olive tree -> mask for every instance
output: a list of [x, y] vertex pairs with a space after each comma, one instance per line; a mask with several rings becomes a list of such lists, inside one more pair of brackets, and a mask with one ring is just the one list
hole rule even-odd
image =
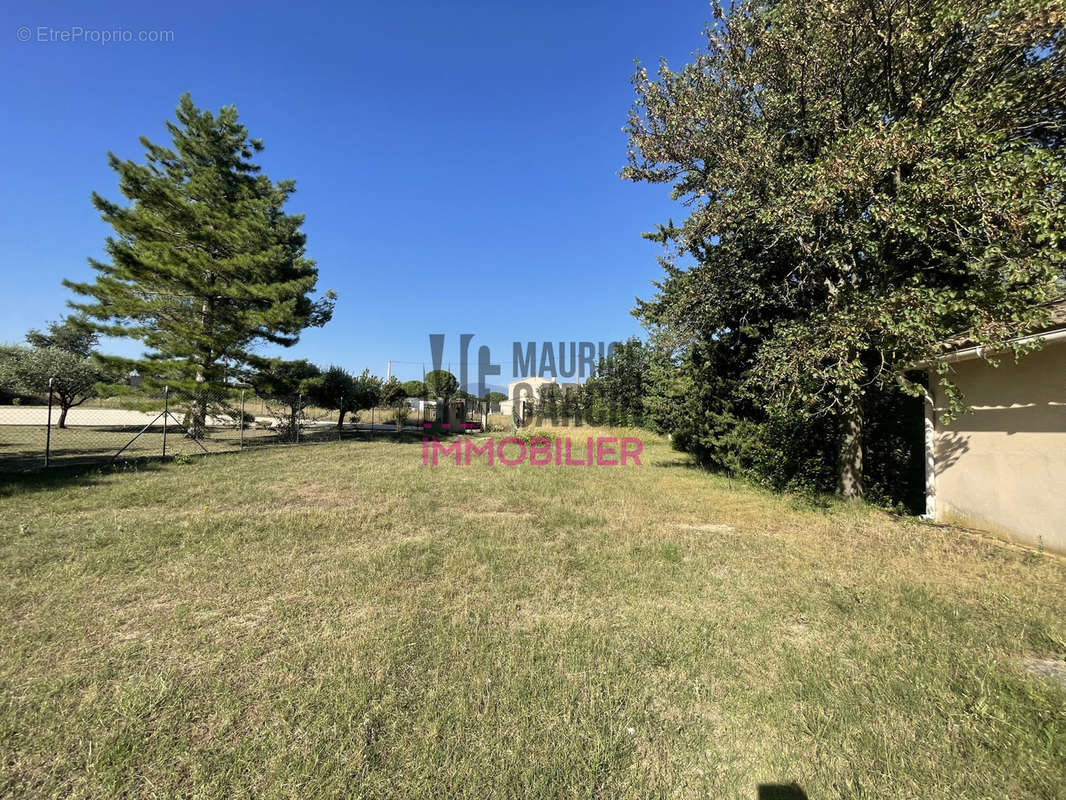
[[105, 378], [99, 367], [93, 360], [57, 347], [31, 347], [9, 346], [0, 350], [0, 385], [12, 392], [45, 396], [51, 391], [55, 401], [59, 406], [58, 428], [66, 428], [66, 421], [69, 410], [82, 404], [96, 394], [96, 385]]

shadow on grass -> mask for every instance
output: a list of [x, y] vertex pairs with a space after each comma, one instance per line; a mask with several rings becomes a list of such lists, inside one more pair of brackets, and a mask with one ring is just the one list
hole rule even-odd
[[680, 458], [670, 460], [662, 459], [650, 462], [650, 466], [669, 468], [682, 468], [686, 469], [706, 472], [709, 474], [720, 474], [725, 476], [725, 473], [720, 473], [700, 467], [694, 460], [689, 460], [679, 457]]
[[172, 462], [169, 457], [165, 459], [159, 456], [154, 456], [102, 464], [99, 460], [77, 461], [51, 467], [18, 472], [0, 472], [0, 497], [22, 492], [49, 491], [75, 484], [85, 486], [97, 484], [100, 478], [116, 473], [158, 471], [166, 464]]
[[[202, 458], [209, 456], [247, 454], [251, 452], [267, 452], [279, 448], [297, 448], [322, 444], [379, 442], [397, 445], [421, 444], [424, 436], [434, 436], [440, 441], [452, 439], [461, 434], [444, 431], [425, 431], [408, 429], [401, 432], [389, 431], [373, 431], [346, 429], [339, 435], [335, 429], [327, 433], [318, 431], [302, 436], [300, 442], [288, 442], [262, 437], [246, 439], [243, 449], [227, 439], [206, 440], [217, 446], [206, 453], [189, 449], [187, 441], [185, 451], [167, 454], [134, 454], [113, 459], [114, 451], [68, 448], [53, 450], [51, 466], [44, 468], [43, 455], [26, 458], [5, 459], [0, 464], [0, 496], [29, 491], [47, 491], [71, 484], [90, 485], [103, 476], [131, 472], [157, 471], [179, 459]], [[217, 447], [221, 444], [233, 444], [227, 447]], [[178, 436], [174, 442], [182, 441]]]
[[825, 512], [847, 508], [865, 508], [877, 509], [902, 518], [913, 518], [923, 509], [910, 508], [899, 502], [893, 504], [886, 500], [875, 496], [869, 496], [859, 503], [851, 502], [836, 494], [809, 488], [778, 488], [764, 485], [747, 477], [716, 468], [704, 467], [693, 461], [687, 461], [680, 457], [673, 459], [660, 459], [649, 463], [650, 466], [665, 468], [679, 468], [716, 476], [725, 479], [730, 488], [739, 487], [780, 497], [788, 501], [793, 508], [800, 510]]
[[808, 795], [799, 785], [795, 783], [789, 784], [760, 784], [757, 788], [757, 796], [758, 800], [808, 800]]

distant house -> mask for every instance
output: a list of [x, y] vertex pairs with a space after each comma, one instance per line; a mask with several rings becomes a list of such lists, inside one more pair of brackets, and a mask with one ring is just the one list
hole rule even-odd
[[1066, 554], [1066, 297], [1051, 305], [1052, 324], [1017, 341], [1041, 341], [1042, 348], [1017, 360], [1007, 353], [995, 368], [982, 357], [991, 355], [965, 341], [954, 341], [940, 359], [952, 365], [952, 379], [964, 393], [966, 403], [974, 410], [945, 425], [940, 418], [947, 404], [942, 389], [931, 379], [930, 401], [926, 403], [926, 516], [939, 521], [956, 523], [1050, 550]]
[[411, 411], [421, 413], [430, 413], [434, 411], [436, 407], [436, 400], [431, 400], [412, 397], [408, 397], [404, 400]]

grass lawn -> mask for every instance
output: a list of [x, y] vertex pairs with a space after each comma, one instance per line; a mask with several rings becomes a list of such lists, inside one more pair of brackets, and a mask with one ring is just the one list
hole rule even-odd
[[[49, 444], [52, 466], [62, 466], [107, 463], [120, 451], [122, 460], [161, 456], [163, 445], [163, 428], [159, 424], [142, 433], [138, 427], [77, 425], [61, 429], [53, 426]], [[44, 464], [46, 426], [0, 424], [0, 473], [40, 468]], [[238, 450], [242, 447], [242, 435], [238, 428], [212, 427], [199, 443], [185, 436], [183, 431], [170, 426], [167, 437], [167, 454], [196, 456], [208, 452], [213, 454]], [[300, 428], [301, 441], [334, 441], [341, 437], [371, 437], [369, 430], [355, 428], [348, 424], [340, 434], [334, 425], [316, 425]], [[251, 448], [283, 443], [278, 431], [262, 427], [250, 427], [243, 432], [243, 447]], [[412, 423], [407, 432], [418, 434]], [[379, 430], [375, 435], [388, 434]]]
[[[53, 426], [49, 443], [52, 463], [60, 465], [87, 462], [106, 462], [124, 447], [123, 458], [140, 458], [160, 455], [162, 451], [162, 427], [155, 427], [138, 436], [139, 427], [77, 425], [61, 429]], [[40, 467], [44, 462], [46, 426], [22, 425], [0, 425], [0, 472]], [[212, 453], [238, 449], [240, 445], [240, 430], [218, 430], [202, 441], [203, 447]], [[167, 454], [203, 454], [203, 449], [171, 426], [167, 439]], [[251, 445], [254, 437], [272, 436], [271, 432], [251, 429], [244, 434]]]
[[1066, 794], [1066, 687], [1024, 670], [1025, 659], [1066, 657], [1066, 561], [877, 512], [771, 495], [694, 469], [662, 442], [645, 435], [644, 467], [422, 467], [420, 444], [357, 441], [220, 456], [123, 472], [19, 478], [0, 488], [0, 797], [640, 797], [755, 798], [761, 784], [797, 784], [812, 798], [1054, 798]]

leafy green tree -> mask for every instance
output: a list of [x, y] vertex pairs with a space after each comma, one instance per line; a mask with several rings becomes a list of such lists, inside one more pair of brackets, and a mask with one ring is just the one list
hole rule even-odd
[[588, 422], [612, 425], [643, 425], [646, 419], [645, 396], [648, 391], [648, 375], [651, 349], [635, 337], [623, 343], [616, 344], [609, 355], [599, 361], [594, 375], [587, 380], [580, 396], [574, 398], [574, 402], [582, 401], [584, 415]]
[[353, 379], [354, 391], [352, 406], [350, 410], [354, 413], [360, 411], [378, 407], [381, 403], [384, 383], [381, 378], [373, 375], [366, 368], [361, 374]]
[[943, 337], [964, 329], [976, 343], [996, 346], [1042, 322], [1066, 263], [1063, 142], [1066, 125], [1066, 47], [1059, 0], [936, 0], [912, 5], [885, 0], [786, 0], [715, 5], [705, 51], [676, 73], [663, 64], [654, 78], [639, 67], [634, 80], [637, 98], [628, 124], [630, 181], [673, 184], [673, 195], [690, 210], [680, 225], [669, 222], [647, 236], [668, 247], [656, 297], [638, 304], [637, 315], [681, 349], [700, 343], [707, 358], [722, 370], [737, 411], [752, 410], [751, 419], [809, 421], [812, 432], [826, 416], [839, 436], [839, 491], [851, 498], [863, 496], [863, 419], [872, 392], [892, 392], [908, 365], [932, 358]]
[[312, 390], [312, 398], [315, 405], [338, 412], [338, 429], [342, 429], [345, 416], [349, 413], [355, 414], [360, 411], [376, 407], [380, 403], [383, 383], [381, 378], [371, 375], [367, 369], [358, 376], [353, 376], [341, 367], [331, 366], [314, 383]]
[[459, 389], [458, 379], [450, 372], [446, 370], [435, 370], [428, 373], [425, 377], [425, 382], [427, 393], [430, 397], [438, 398], [437, 418], [441, 420], [446, 419], [446, 410], [449, 402]]
[[251, 159], [263, 149], [262, 140], [250, 138], [232, 105], [215, 113], [197, 108], [187, 94], [181, 97], [174, 122], [166, 122], [173, 146], [165, 147], [140, 138], [147, 155], [143, 164], [109, 155], [109, 163], [119, 176], [119, 189], [130, 202], [125, 207], [93, 193], [92, 202], [115, 232], [105, 243], [110, 262], [89, 261], [98, 274], [94, 283], [63, 282], [86, 301], [71, 304], [89, 319], [98, 333], [138, 340], [147, 349], [143, 359], [106, 358], [114, 368], [134, 369], [158, 383], [165, 383], [193, 395], [193, 431], [202, 435], [209, 387], [225, 385], [225, 375], [249, 362], [252, 347], [263, 342], [291, 346], [304, 328], [321, 326], [331, 318], [335, 295], [328, 291], [322, 299], [312, 299], [318, 277], [314, 262], [306, 257], [302, 215], [285, 213], [284, 205], [296, 189], [293, 181], [272, 182]]
[[386, 406], [390, 407], [395, 405], [405, 399], [406, 395], [404, 385], [394, 375], [381, 384], [381, 403]]
[[0, 351], [0, 385], [14, 394], [32, 394], [46, 397], [51, 390], [60, 410], [57, 423], [59, 428], [66, 428], [66, 421], [69, 410], [82, 404], [88, 399], [96, 395], [96, 385], [105, 378], [99, 367], [93, 360], [57, 347], [15, 347], [7, 346]]
[[425, 380], [425, 385], [430, 396], [442, 398], [446, 400], [456, 395], [459, 389], [458, 380], [453, 374], [445, 370], [434, 370], [427, 374]]
[[285, 438], [295, 438], [301, 416], [305, 408], [311, 404], [311, 398], [316, 388], [316, 382], [322, 373], [318, 367], [306, 360], [296, 360], [286, 361], [279, 358], [258, 361], [257, 370], [249, 377], [249, 382], [256, 394], [267, 402], [268, 406], [272, 403], [282, 404], [284, 411], [279, 420], [283, 425]]
[[98, 343], [99, 337], [98, 333], [88, 326], [85, 320], [67, 316], [56, 322], [49, 322], [47, 332], [42, 332], [35, 329], [29, 331], [24, 339], [34, 348], [56, 348], [86, 358], [92, 355]]
[[407, 381], [402, 384], [406, 397], [423, 398], [427, 396], [427, 390], [424, 382], [417, 380], [410, 380], [412, 381]]
[[345, 415], [354, 409], [356, 402], [356, 390], [355, 381], [351, 374], [339, 366], [329, 366], [314, 383], [310, 391], [312, 402], [319, 407], [338, 411], [338, 429], [342, 428]]
[[648, 390], [647, 379], [649, 369], [650, 351], [640, 340], [634, 337], [625, 342], [619, 343], [613, 348], [610, 355], [602, 359], [597, 366], [596, 372], [589, 382], [597, 401], [597, 416], [607, 423], [613, 425], [643, 425], [645, 417], [644, 400]]
[[554, 422], [560, 420], [563, 394], [559, 384], [549, 383], [541, 386], [537, 392], [536, 403], [536, 412], [538, 417], [543, 417]]
[[405, 388], [406, 384], [399, 381], [395, 376], [392, 376], [381, 385], [381, 402], [384, 406], [395, 408], [395, 415], [397, 431], [401, 431], [410, 413], [410, 409], [406, 402], [407, 394]]
[[578, 384], [570, 386], [562, 396], [561, 413], [563, 419], [567, 421], [572, 420], [574, 424], [580, 424], [582, 417], [584, 404], [586, 396], [585, 386]]

